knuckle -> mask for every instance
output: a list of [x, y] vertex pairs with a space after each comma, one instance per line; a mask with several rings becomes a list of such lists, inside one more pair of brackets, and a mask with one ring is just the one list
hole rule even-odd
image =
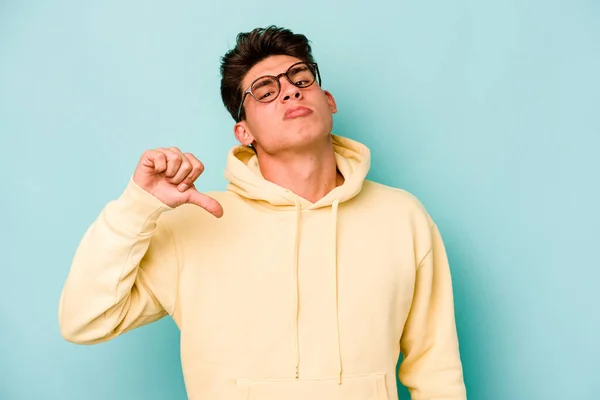
[[169, 160], [170, 160], [178, 165], [179, 165], [182, 163], [182, 159], [181, 158], [178, 154], [171, 152], [169, 154]]
[[185, 164], [181, 166], [180, 171], [186, 175], [186, 176], [190, 174], [193, 170], [190, 164]]
[[181, 166], [187, 170], [192, 170], [193, 166], [189, 159], [185, 158], [187, 157], [182, 157], [181, 160]]
[[156, 154], [156, 151], [152, 149], [147, 149], [142, 153], [142, 157], [146, 157], [153, 156]]

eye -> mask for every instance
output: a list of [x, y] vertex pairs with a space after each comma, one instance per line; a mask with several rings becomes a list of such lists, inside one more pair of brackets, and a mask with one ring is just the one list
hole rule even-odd
[[260, 97], [259, 99], [262, 100], [267, 98], [273, 95], [274, 92], [272, 90], [271, 92], [267, 92]]

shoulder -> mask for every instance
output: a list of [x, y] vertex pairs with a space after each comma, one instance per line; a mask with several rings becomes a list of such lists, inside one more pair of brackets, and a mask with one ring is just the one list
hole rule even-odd
[[390, 232], [394, 238], [407, 238], [414, 248], [416, 259], [422, 260], [424, 256], [431, 248], [436, 225], [432, 218], [420, 199], [415, 195], [406, 190], [389, 186], [371, 181], [365, 181], [361, 195], [364, 199], [361, 214], [367, 214], [375, 223], [381, 231]]
[[381, 198], [392, 199], [396, 201], [401, 201], [412, 204], [416, 205], [421, 204], [419, 200], [415, 195], [404, 189], [390, 186], [386, 185], [370, 180], [364, 180], [362, 192], [371, 195], [383, 196]]
[[386, 185], [369, 180], [365, 180], [359, 197], [370, 206], [376, 206], [376, 208], [389, 215], [398, 217], [404, 220], [408, 217], [419, 220], [422, 224], [432, 225], [433, 223], [429, 214], [422, 202], [417, 196], [407, 190]]

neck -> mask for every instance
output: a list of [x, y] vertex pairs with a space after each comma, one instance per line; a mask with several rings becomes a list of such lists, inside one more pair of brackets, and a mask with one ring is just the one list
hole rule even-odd
[[329, 135], [323, 145], [300, 152], [280, 154], [268, 154], [263, 151], [260, 152], [259, 161], [260, 170], [265, 179], [290, 190], [299, 196], [313, 203], [319, 200], [336, 187], [342, 184], [344, 180], [343, 176], [338, 172], [334, 152], [331, 136]]

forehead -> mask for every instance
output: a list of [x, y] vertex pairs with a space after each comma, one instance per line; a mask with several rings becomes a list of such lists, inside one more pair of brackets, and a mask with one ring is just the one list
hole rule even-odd
[[292, 64], [302, 61], [295, 57], [284, 55], [277, 55], [275, 56], [271, 56], [259, 62], [250, 69], [242, 81], [242, 88], [246, 88], [257, 78], [264, 75], [277, 75], [286, 71]]

